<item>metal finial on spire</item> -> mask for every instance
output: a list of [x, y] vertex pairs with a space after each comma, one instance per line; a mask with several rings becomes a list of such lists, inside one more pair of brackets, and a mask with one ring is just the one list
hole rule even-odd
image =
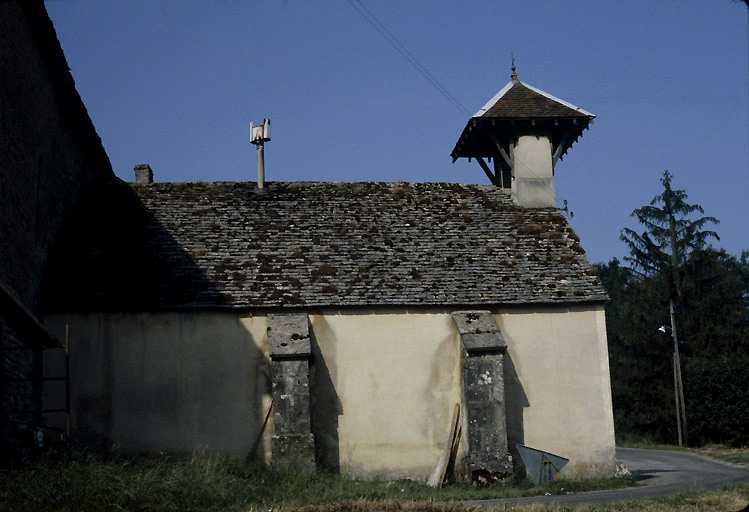
[[512, 66], [511, 68], [512, 72], [511, 76], [511, 80], [516, 81], [518, 80], [517, 76], [516, 69], [514, 62], [514, 56], [515, 55], [511, 54], [512, 60]]

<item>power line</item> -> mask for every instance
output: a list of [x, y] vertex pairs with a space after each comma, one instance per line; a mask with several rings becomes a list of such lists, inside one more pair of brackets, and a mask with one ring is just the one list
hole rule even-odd
[[363, 4], [360, 0], [348, 0], [349, 4], [384, 38], [443, 96], [459, 110], [463, 115], [468, 116], [470, 115], [466, 108], [460, 103], [458, 99], [447, 90], [420, 62]]
[[[392, 34], [376, 16], [364, 6], [361, 0], [347, 0], [350, 5], [386, 40], [444, 97], [458, 109], [465, 117], [470, 117], [470, 113], [450, 91], [440, 83], [438, 79], [432, 75], [424, 65], [400, 42], [396, 36]], [[551, 191], [549, 187], [546, 187], [543, 192], [555, 199], [555, 194]], [[534, 177], [539, 177], [530, 169], [526, 169], [526, 173]]]

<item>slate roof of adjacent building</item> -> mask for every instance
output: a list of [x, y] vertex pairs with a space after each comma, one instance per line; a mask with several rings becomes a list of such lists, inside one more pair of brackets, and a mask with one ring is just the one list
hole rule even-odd
[[514, 205], [509, 195], [493, 186], [440, 183], [374, 183], [268, 182], [262, 192], [252, 183], [161, 183], [134, 186], [120, 181], [107, 183], [92, 191], [53, 257], [45, 306], [48, 312], [72, 311], [147, 310], [178, 308], [268, 308], [314, 306], [390, 306], [538, 304], [605, 301], [607, 297], [578, 240], [561, 214], [553, 208], [529, 209]]

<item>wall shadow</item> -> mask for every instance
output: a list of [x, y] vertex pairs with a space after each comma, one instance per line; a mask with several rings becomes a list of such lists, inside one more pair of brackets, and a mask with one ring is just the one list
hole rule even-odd
[[324, 471], [335, 473], [340, 473], [340, 461], [338, 427], [338, 417], [343, 414], [342, 405], [331, 377], [329, 369], [322, 353], [313, 329], [310, 329], [310, 338], [312, 353], [312, 364], [310, 370], [310, 398], [311, 422], [315, 443], [315, 455], [318, 468]]
[[509, 451], [513, 458], [515, 470], [519, 472], [526, 470], [519, 453], [516, 448], [516, 444], [525, 444], [524, 439], [524, 409], [530, 406], [526, 395], [509, 352], [505, 352], [503, 363], [504, 368], [506, 413], [508, 444]]
[[[272, 397], [272, 365], [271, 358], [261, 351], [255, 358], [255, 365], [252, 369], [251, 381], [254, 376], [254, 393], [251, 387], [249, 397], [252, 404], [253, 410], [258, 412], [253, 418], [256, 423], [252, 425], [250, 429], [252, 433], [251, 443], [245, 461], [263, 463], [271, 453], [270, 435], [273, 412]], [[246, 333], [253, 347], [257, 346], [252, 338], [252, 334]], [[236, 326], [247, 332], [237, 317]], [[263, 409], [263, 397], [268, 397], [268, 402]]]
[[[138, 446], [148, 434], [146, 426], [129, 436], [117, 418], [142, 416], [143, 425], [174, 425], [174, 433], [187, 447], [194, 440], [195, 448], [221, 444], [224, 436], [242, 436], [235, 445], [252, 446], [262, 428], [265, 413], [262, 396], [270, 391], [270, 381], [262, 371], [270, 365], [251, 334], [233, 313], [227, 312], [227, 321], [221, 321], [222, 329], [192, 338], [192, 346], [181, 344], [177, 327], [166, 330], [171, 339], [162, 340], [144, 333], [124, 342], [123, 333], [111, 332], [111, 322], [105, 322], [98, 330], [89, 324], [90, 339], [81, 339], [71, 331], [71, 411], [74, 417], [73, 436], [81, 445], [98, 449], [113, 448], [113, 431], [131, 439], [130, 446]], [[161, 311], [182, 313], [180, 324], [200, 320], [188, 313], [230, 308], [232, 303], [186, 248], [185, 240], [201, 236], [192, 217], [173, 234], [139, 196], [157, 193], [149, 188], [138, 189], [119, 180], [94, 184], [81, 192], [73, 213], [69, 216], [47, 264], [42, 305], [45, 313], [59, 315], [70, 313], [144, 313], [155, 314], [141, 321], [146, 331]], [[173, 372], [160, 384], [169, 388], [161, 391], [153, 381], [149, 384], [134, 378], [123, 381], [123, 375], [136, 373], [134, 365], [139, 360], [148, 367], [188, 364], [190, 377]], [[189, 197], [184, 201], [166, 205], [175, 215], [194, 206]], [[264, 460], [265, 446], [261, 435], [255, 454], [256, 459]], [[243, 420], [240, 425], [224, 426], [220, 419], [227, 416]], [[179, 404], [183, 411], [192, 407], [197, 415], [186, 421], [175, 404]], [[159, 395], [174, 396], [176, 402], [159, 404]], [[136, 347], [136, 338], [148, 341], [152, 346]], [[228, 393], [233, 399], [220, 401], [214, 397]], [[237, 384], [238, 379], [249, 385], [243, 387]], [[188, 187], [192, 184], [178, 184], [173, 187]], [[119, 376], [113, 384], [112, 374]], [[193, 328], [185, 324], [188, 333]]]

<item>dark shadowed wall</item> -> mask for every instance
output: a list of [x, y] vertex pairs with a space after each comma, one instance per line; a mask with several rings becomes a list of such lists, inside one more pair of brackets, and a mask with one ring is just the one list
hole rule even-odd
[[[36, 317], [41, 315], [40, 298], [49, 253], [79, 192], [95, 180], [113, 178], [111, 165], [77, 92], [62, 51], [42, 1], [29, 0], [21, 2], [0, 2], [0, 156], [0, 282], [10, 294], [3, 292], [6, 299], [19, 302]], [[40, 354], [25, 350], [11, 350], [31, 343], [24, 329], [18, 329], [19, 315], [4, 308], [0, 313], [0, 339], [3, 349], [0, 379], [29, 377], [41, 368]], [[5, 382], [0, 389], [3, 410], [25, 408], [40, 400], [38, 384]]]

